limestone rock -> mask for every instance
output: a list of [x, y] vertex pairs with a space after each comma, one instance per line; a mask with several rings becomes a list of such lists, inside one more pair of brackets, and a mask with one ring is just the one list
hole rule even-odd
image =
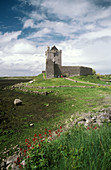
[[29, 125], [30, 127], [34, 126], [34, 123], [30, 123]]
[[33, 81], [29, 81], [30, 85], [31, 84], [35, 81], [31, 80]]
[[0, 166], [0, 168], [4, 170], [4, 169], [8, 169], [7, 170], [11, 167], [13, 169], [18, 169], [15, 163], [14, 163], [17, 159], [18, 155], [13, 154], [15, 155], [11, 156], [9, 156], [9, 157], [5, 159], [7, 160], [2, 160], [2, 162]]
[[84, 112], [82, 116], [76, 119], [76, 124], [83, 124], [85, 128], [86, 127], [95, 125], [99, 125], [99, 126], [103, 125], [103, 123], [107, 122], [111, 122], [111, 107], [108, 108], [103, 110], [100, 110], [102, 111], [95, 113], [97, 114], [92, 116], [92, 112], [91, 114], [90, 112], [86, 114]]
[[81, 124], [85, 125], [85, 121], [83, 120], [79, 121], [76, 123]]
[[111, 115], [111, 107], [106, 108], [105, 110], [107, 114]]
[[79, 117], [76, 121], [76, 124], [83, 124], [84, 125], [86, 121], [87, 120], [83, 117]]
[[97, 118], [97, 116], [93, 116], [95, 117], [92, 117], [92, 120], [95, 122]]
[[7, 162], [7, 164], [9, 164], [15, 161], [16, 161], [18, 156], [17, 155], [13, 155], [13, 156], [8, 157]]
[[18, 105], [17, 106], [22, 104], [22, 100], [18, 99], [15, 99], [14, 101], [14, 105]]

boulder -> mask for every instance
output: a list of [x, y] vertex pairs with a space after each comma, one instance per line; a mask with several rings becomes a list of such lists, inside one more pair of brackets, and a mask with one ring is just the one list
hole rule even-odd
[[86, 120], [84, 117], [79, 117], [78, 119], [77, 117], [76, 124], [85, 124]]
[[76, 123], [81, 124], [85, 125], [85, 121], [83, 120], [79, 121]]
[[31, 84], [35, 81], [32, 80], [28, 82], [30, 83]]
[[30, 128], [31, 127], [35, 125], [32, 123], [29, 124]]
[[22, 100], [18, 99], [15, 99], [14, 101], [14, 105], [18, 105], [17, 106], [22, 104]]

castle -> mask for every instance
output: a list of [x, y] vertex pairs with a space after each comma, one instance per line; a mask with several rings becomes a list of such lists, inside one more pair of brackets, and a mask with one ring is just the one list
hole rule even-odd
[[61, 75], [64, 76], [73, 76], [88, 75], [92, 75], [92, 68], [80, 66], [62, 66], [61, 64], [62, 50], [59, 50], [55, 47], [57, 46], [53, 46], [50, 50], [50, 48], [49, 46], [46, 52], [45, 51], [46, 59], [46, 77], [49, 78], [60, 77]]

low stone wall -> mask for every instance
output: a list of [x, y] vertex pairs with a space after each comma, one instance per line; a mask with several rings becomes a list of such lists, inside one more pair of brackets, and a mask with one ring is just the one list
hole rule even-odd
[[30, 88], [34, 89], [33, 88], [39, 89], [43, 89], [56, 88], [68, 87], [72, 87], [83, 88], [95, 88], [95, 86], [70, 86], [66, 85], [60, 86], [49, 86], [45, 87], [41, 86], [29, 86], [22, 84], [18, 84], [14, 85], [10, 88], [12, 89], [19, 88], [19, 89], [23, 87]]

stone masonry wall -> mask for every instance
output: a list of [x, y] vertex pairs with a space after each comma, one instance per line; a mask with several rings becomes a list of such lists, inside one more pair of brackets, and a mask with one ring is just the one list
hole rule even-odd
[[63, 75], [70, 76], [88, 75], [92, 75], [92, 68], [85, 67], [79, 66], [61, 66], [62, 52], [61, 50], [58, 50], [55, 46], [51, 48], [51, 51], [49, 47], [45, 54], [47, 58], [46, 61], [46, 74], [47, 78], [51, 78], [56, 77]]
[[80, 75], [92, 75], [92, 68], [84, 67], [80, 67]]
[[53, 78], [54, 76], [54, 63], [51, 59], [47, 59], [46, 62], [46, 74], [47, 78]]
[[61, 66], [61, 57], [62, 59], [61, 55], [62, 51], [60, 50], [59, 52], [59, 50], [55, 53], [54, 54], [54, 60], [55, 64], [59, 64], [57, 65]]
[[62, 66], [61, 69], [62, 74], [68, 76], [75, 76], [73, 75], [77, 76], [80, 75], [80, 67], [78, 66]]
[[57, 77], [62, 75], [61, 66], [57, 65], [59, 64], [54, 64], [54, 77]]

